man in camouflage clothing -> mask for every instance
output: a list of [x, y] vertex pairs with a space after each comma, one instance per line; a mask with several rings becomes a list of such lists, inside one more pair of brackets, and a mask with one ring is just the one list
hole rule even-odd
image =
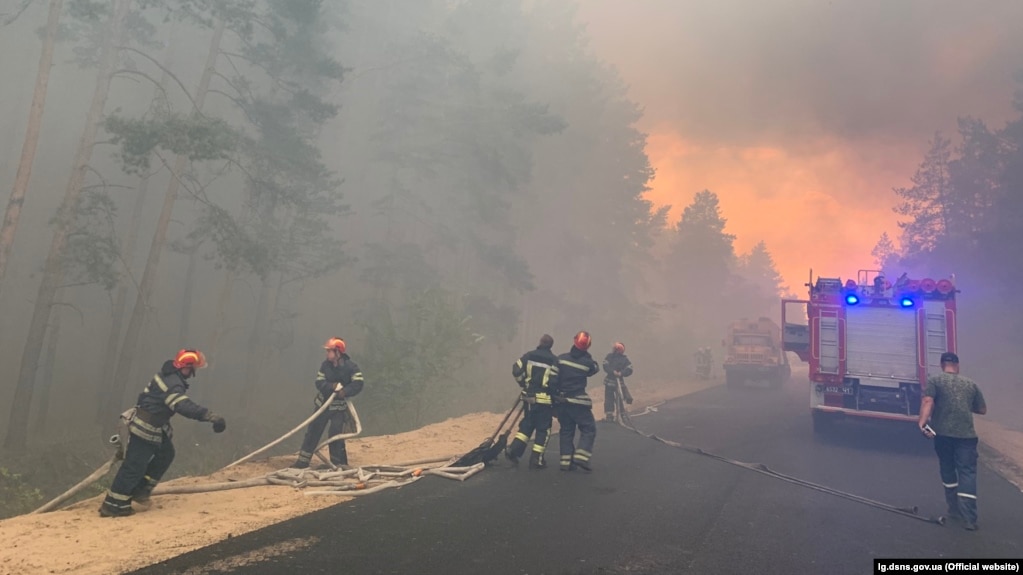
[[[966, 530], [977, 530], [977, 450], [978, 438], [974, 427], [973, 414], [986, 415], [986, 404], [982, 393], [975, 382], [959, 375], [959, 358], [955, 353], [947, 352], [941, 355], [942, 374], [929, 377], [922, 401], [918, 424], [925, 436], [934, 439], [949, 516], [963, 521]], [[930, 419], [930, 428], [925, 427]]]

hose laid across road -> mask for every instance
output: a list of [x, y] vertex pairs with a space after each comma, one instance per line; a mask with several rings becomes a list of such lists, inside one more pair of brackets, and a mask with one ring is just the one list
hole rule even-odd
[[925, 516], [918, 514], [917, 506], [909, 507], [900, 507], [871, 499], [781, 473], [770, 469], [766, 464], [744, 462], [732, 459], [706, 451], [697, 447], [692, 447], [651, 434], [642, 431], [631, 424], [631, 418], [655, 412], [664, 401], [660, 401], [646, 408], [642, 412], [616, 419], [617, 423], [623, 427], [646, 438], [654, 440], [674, 448], [698, 455], [705, 456], [726, 463], [737, 466], [790, 483], [894, 513], [907, 517], [934, 524], [945, 525], [945, 516]]

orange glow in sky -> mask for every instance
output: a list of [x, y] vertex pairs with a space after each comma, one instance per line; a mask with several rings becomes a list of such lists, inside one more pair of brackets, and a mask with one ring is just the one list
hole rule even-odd
[[708, 188], [719, 196], [721, 213], [727, 221], [726, 232], [736, 235], [735, 246], [738, 254], [747, 251], [760, 240], [765, 241], [783, 278], [796, 295], [803, 295], [810, 267], [817, 274], [854, 277], [858, 269], [873, 268], [871, 252], [882, 232], [897, 237], [897, 215], [891, 210], [896, 201], [890, 182], [905, 182], [907, 172], [893, 174], [878, 172], [836, 143], [822, 144], [816, 154], [795, 156], [779, 148], [704, 147], [689, 141], [670, 131], [664, 130], [650, 134], [646, 151], [656, 171], [647, 198], [659, 206], [672, 205], [669, 222], [674, 225], [697, 192]]

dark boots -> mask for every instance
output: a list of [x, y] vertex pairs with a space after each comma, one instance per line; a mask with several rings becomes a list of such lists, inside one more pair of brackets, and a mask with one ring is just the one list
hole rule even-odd
[[539, 470], [546, 469], [547, 466], [542, 453], [536, 451], [532, 451], [529, 462], [529, 469], [534, 470]]

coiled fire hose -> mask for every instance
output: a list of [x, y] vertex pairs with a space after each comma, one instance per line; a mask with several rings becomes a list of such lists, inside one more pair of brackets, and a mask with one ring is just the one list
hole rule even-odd
[[[907, 517], [934, 524], [945, 525], [945, 516], [925, 516], [918, 514], [917, 506], [909, 507], [901, 507], [878, 501], [805, 480], [778, 472], [771, 469], [765, 464], [744, 462], [732, 459], [706, 451], [700, 448], [684, 445], [680, 443], [662, 438], [654, 434], [646, 433], [631, 425], [631, 419], [629, 422], [617, 421], [622, 427], [642, 436], [683, 451], [707, 457], [813, 490], [825, 493]], [[633, 416], [643, 415], [657, 411], [657, 406], [662, 405], [663, 401], [648, 407], [642, 412]]]

